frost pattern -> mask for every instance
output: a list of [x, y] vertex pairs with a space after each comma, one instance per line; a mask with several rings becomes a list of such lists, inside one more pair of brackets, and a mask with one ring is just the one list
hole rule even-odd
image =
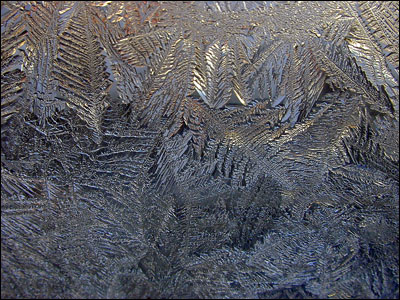
[[120, 1], [2, 1], [1, 6], [1, 262], [1, 298], [385, 298], [399, 298], [399, 5], [397, 1], [333, 1], [319, 2], [287, 1], [124, 2]]

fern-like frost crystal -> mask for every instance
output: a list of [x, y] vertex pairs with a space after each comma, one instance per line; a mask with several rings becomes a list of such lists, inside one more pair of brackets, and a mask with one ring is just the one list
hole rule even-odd
[[181, 1], [1, 1], [1, 298], [206, 298], [399, 298], [399, 6], [397, 1]]

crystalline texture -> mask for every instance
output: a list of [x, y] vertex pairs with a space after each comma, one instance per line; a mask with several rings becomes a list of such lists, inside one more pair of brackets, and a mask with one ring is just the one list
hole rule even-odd
[[147, 2], [98, 1], [84, 2], [60, 1], [1, 1], [1, 298], [399, 298], [399, 9], [397, 1], [351, 1], [341, 2], [265, 1]]

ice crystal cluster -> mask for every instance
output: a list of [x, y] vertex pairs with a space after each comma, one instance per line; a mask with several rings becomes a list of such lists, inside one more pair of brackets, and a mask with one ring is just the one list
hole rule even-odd
[[1, 298], [399, 298], [399, 5], [397, 1], [231, 1], [181, 2], [159, 1], [1, 1]]

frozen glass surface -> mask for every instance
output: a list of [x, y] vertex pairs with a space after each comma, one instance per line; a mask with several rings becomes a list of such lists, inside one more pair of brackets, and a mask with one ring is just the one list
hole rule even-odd
[[397, 1], [208, 1], [204, 2], [138, 1], [1, 1], [1, 298], [399, 298], [399, 5]]

